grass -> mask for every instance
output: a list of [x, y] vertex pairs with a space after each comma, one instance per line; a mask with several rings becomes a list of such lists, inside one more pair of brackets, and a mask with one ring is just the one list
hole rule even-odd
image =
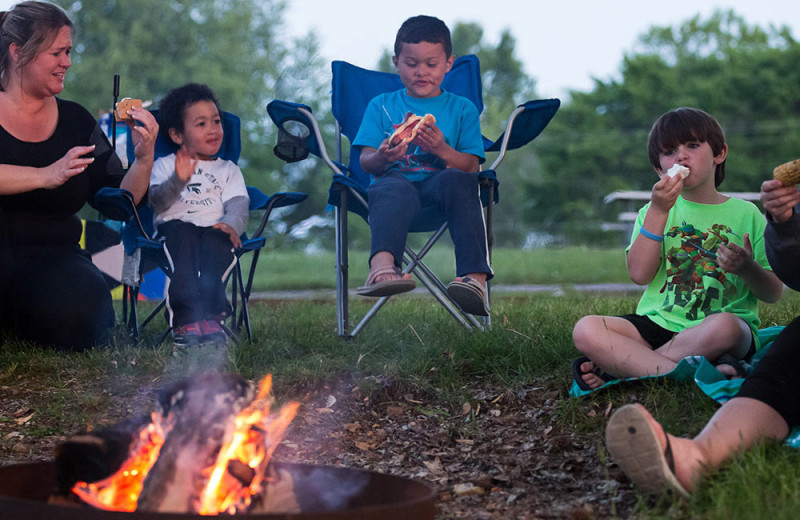
[[[145, 408], [153, 390], [201, 369], [218, 368], [233, 371], [253, 380], [272, 372], [279, 398], [294, 397], [301, 389], [322, 384], [345, 373], [369, 386], [370, 379], [379, 375], [428, 392], [458, 407], [469, 398], [466, 390], [478, 377], [513, 389], [535, 381], [559, 389], [559, 425], [594, 439], [603, 457], [604, 409], [636, 400], [643, 403], [673, 434], [695, 435], [717, 407], [693, 385], [663, 381], [621, 386], [576, 401], [567, 397], [571, 359], [576, 356], [571, 337], [572, 326], [582, 315], [630, 313], [635, 307], [637, 295], [581, 293], [567, 289], [562, 295], [521, 293], [497, 297], [493, 303], [493, 328], [481, 334], [459, 329], [448, 315], [428, 297], [409, 296], [392, 300], [356, 340], [346, 341], [336, 337], [334, 301], [252, 302], [251, 310], [256, 341], [243, 343], [218, 358], [173, 358], [170, 345], [153, 345], [155, 333], [145, 334], [139, 348], [130, 344], [122, 330], [117, 330], [108, 347], [79, 354], [59, 353], [12, 340], [0, 338], [0, 391], [11, 400], [15, 392], [40, 392], [46, 398], [34, 408], [36, 419], [20, 429], [33, 438], [68, 434], [92, 425], [101, 425], [107, 410], [117, 410], [122, 417]], [[800, 473], [800, 452], [772, 443], [745, 453], [716, 475], [687, 503], [641, 501], [635, 515], [642, 518], [791, 518], [800, 499], [796, 476]], [[619, 281], [619, 253], [572, 249], [543, 252], [498, 251], [495, 264], [498, 268], [498, 283], [565, 283], [585, 281]], [[322, 259], [269, 253], [269, 279], [259, 283], [259, 289], [280, 288], [286, 270], [303, 271], [315, 280], [322, 265], [332, 266], [332, 255]], [[792, 292], [776, 305], [763, 305], [763, 325], [785, 324], [800, 313], [800, 296]], [[590, 255], [602, 265], [592, 280], [574, 273], [585, 271], [585, 258]], [[358, 317], [368, 309], [364, 300], [351, 301], [351, 316]], [[14, 440], [0, 438], [0, 452], [6, 452]]]
[[[624, 253], [619, 249], [591, 249], [583, 247], [567, 247], [559, 249], [537, 249], [526, 251], [515, 249], [495, 249], [492, 258], [496, 284], [565, 284], [582, 283], [630, 283], [625, 264]], [[331, 252], [324, 252], [307, 254], [279, 249], [265, 252], [262, 256], [269, 267], [259, 264], [254, 282], [254, 291], [305, 289], [329, 289], [335, 287], [335, 255]], [[445, 247], [436, 247], [424, 259], [434, 272], [444, 280], [448, 280], [455, 276], [455, 267], [452, 249]], [[368, 274], [368, 251], [351, 251], [349, 257], [351, 285], [360, 285]], [[249, 267], [249, 254], [243, 260], [243, 267]], [[592, 270], [586, 269], [586, 263], [590, 258], [592, 265]]]

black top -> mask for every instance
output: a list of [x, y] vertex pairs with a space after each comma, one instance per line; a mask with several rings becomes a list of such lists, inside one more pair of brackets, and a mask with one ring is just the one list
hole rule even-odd
[[85, 171], [71, 178], [58, 188], [50, 190], [40, 189], [13, 195], [0, 195], [0, 210], [4, 213], [8, 236], [12, 245], [49, 245], [57, 246], [78, 245], [81, 233], [81, 224], [76, 214], [87, 202], [91, 202], [96, 192], [103, 186], [118, 187], [124, 174], [121, 163], [108, 140], [95, 119], [87, 110], [77, 103], [56, 98], [58, 109], [58, 122], [54, 132], [48, 139], [40, 142], [28, 142], [17, 139], [0, 126], [0, 164], [40, 167], [50, 165], [63, 157], [67, 151], [76, 146], [97, 145], [93, 153], [96, 158]]

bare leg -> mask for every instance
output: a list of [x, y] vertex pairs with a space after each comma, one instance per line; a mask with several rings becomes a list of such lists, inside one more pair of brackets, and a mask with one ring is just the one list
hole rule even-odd
[[621, 378], [665, 374], [673, 370], [680, 360], [689, 355], [701, 355], [713, 361], [723, 354], [732, 350], [741, 350], [742, 345], [749, 347], [751, 336], [748, 326], [743, 327], [741, 319], [729, 313], [719, 313], [707, 317], [702, 323], [676, 334], [672, 340], [655, 350], [643, 339], [634, 325], [627, 320], [618, 317], [586, 316], [577, 323], [573, 332], [573, 339], [577, 349], [593, 361], [582, 365], [583, 379], [590, 388], [600, 387], [605, 382], [591, 371], [597, 366], [609, 373]]
[[[676, 362], [651, 349], [650, 345], [643, 339], [633, 324], [623, 318], [603, 316], [586, 316], [577, 323], [573, 331], [573, 340], [578, 350], [591, 359], [592, 363], [584, 363], [581, 368], [582, 372], [590, 372], [596, 365], [617, 378], [664, 374], [675, 368]], [[582, 377], [589, 387], [594, 388], [604, 383], [599, 377], [591, 373], [587, 373]]]
[[[731, 399], [718, 410], [700, 433], [693, 439], [680, 438], [666, 433], [658, 422], [640, 405], [629, 405], [623, 408], [635, 417], [645, 417], [658, 442], [658, 449], [648, 453], [648, 457], [661, 457], [664, 468], [666, 464], [665, 452], [668, 437], [674, 463], [674, 476], [685, 490], [694, 491], [705, 476], [718, 468], [738, 452], [746, 450], [758, 442], [768, 439], [783, 440], [789, 433], [788, 423], [774, 409], [761, 401], [744, 397]], [[649, 491], [657, 491], [658, 481], [649, 473], [642, 471], [643, 466], [658, 466], [660, 461], [649, 460], [640, 453], [630, 453], [631, 446], [635, 445], [628, 436], [642, 433], [633, 431], [629, 425], [621, 424], [613, 416], [607, 429], [607, 442], [613, 457], [634, 483]], [[626, 414], [618, 412], [621, 418]]]
[[726, 353], [734, 354], [739, 360], [749, 349], [752, 336], [750, 329], [742, 319], [730, 313], [720, 313], [708, 316], [699, 324], [684, 330], [676, 335], [674, 339], [655, 350], [661, 355], [676, 362], [687, 356], [696, 355], [705, 357], [711, 361]]

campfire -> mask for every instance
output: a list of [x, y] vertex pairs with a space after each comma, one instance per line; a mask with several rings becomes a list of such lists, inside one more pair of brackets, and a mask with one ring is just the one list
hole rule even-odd
[[224, 514], [247, 515], [247, 519], [360, 520], [433, 520], [435, 516], [435, 494], [429, 486], [407, 479], [363, 470], [274, 461], [270, 460], [300, 405], [292, 401], [275, 412], [269, 375], [257, 385], [238, 376], [206, 372], [164, 389], [158, 396], [156, 410], [148, 416], [132, 418], [109, 428], [75, 435], [57, 447], [55, 461], [0, 467], [0, 518], [83, 520], [113, 520], [124, 514], [133, 520], [156, 520]]
[[[119, 459], [112, 452], [116, 449], [126, 450], [126, 458], [113, 474], [98, 481], [77, 481], [70, 490], [86, 503], [103, 510], [190, 513], [206, 515], [247, 513], [255, 500], [263, 502], [270, 458], [300, 405], [294, 401], [282, 407], [278, 413], [270, 413], [273, 404], [271, 376], [265, 377], [257, 386], [239, 377], [210, 372], [173, 386], [161, 393], [157, 410], [152, 413], [149, 421], [137, 420], [116, 428], [115, 432], [86, 433], [74, 437], [58, 448], [56, 462], [65, 477], [85, 470], [85, 460], [79, 460], [89, 454], [104, 467], [109, 463], [101, 458]], [[118, 441], [120, 431], [126, 431], [125, 436], [134, 439], [128, 446]]]

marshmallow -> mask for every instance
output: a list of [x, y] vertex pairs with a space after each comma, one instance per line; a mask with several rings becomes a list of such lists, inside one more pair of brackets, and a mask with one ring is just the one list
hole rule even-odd
[[679, 164], [674, 164], [666, 173], [667, 176], [672, 177], [679, 175], [685, 179], [689, 175], [690, 171], [688, 168], [683, 166]]

